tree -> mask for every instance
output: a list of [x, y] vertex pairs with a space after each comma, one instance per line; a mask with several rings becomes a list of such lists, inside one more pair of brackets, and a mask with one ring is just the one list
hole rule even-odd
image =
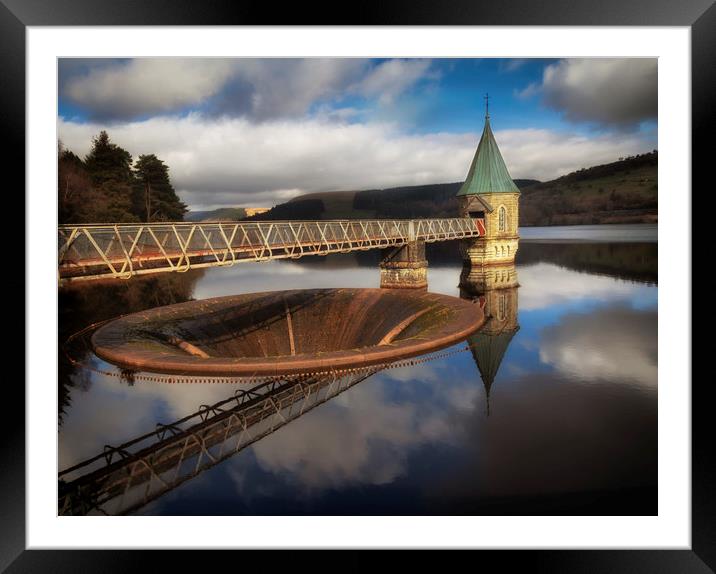
[[144, 221], [182, 221], [188, 207], [179, 199], [170, 181], [167, 165], [154, 154], [140, 155], [135, 164], [135, 182], [132, 205], [134, 214]]
[[93, 145], [91, 150], [85, 159], [85, 164], [91, 176], [92, 184], [101, 185], [109, 181], [125, 183], [131, 183], [133, 179], [132, 166], [132, 157], [126, 150], [110, 142], [107, 132], [102, 130], [98, 136], [94, 137], [92, 141]]
[[92, 139], [92, 147], [84, 161], [63, 146], [62, 142], [58, 140], [58, 206], [60, 223], [129, 223], [143, 221], [181, 221], [187, 211], [187, 206], [179, 200], [169, 178], [168, 167], [153, 154], [140, 156], [132, 170], [132, 156], [125, 150], [110, 141], [109, 135], [104, 130]]
[[132, 211], [132, 198], [134, 182], [134, 175], [131, 168], [132, 158], [128, 152], [110, 141], [107, 132], [103, 130], [92, 141], [93, 145], [84, 162], [94, 190], [96, 203], [93, 207], [92, 219], [96, 222], [135, 222], [141, 220]]
[[88, 216], [88, 211], [91, 205], [92, 188], [89, 176], [82, 160], [72, 152], [64, 148], [62, 142], [58, 140], [58, 218], [60, 223], [71, 223], [84, 222]]

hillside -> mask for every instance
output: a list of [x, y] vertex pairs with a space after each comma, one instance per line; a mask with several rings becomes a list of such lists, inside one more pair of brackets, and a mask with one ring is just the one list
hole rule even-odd
[[[315, 192], [299, 196], [285, 203], [277, 205], [268, 212], [249, 218], [255, 220], [306, 219], [355, 219], [380, 218], [443, 217], [456, 217], [458, 208], [456, 194], [463, 182], [449, 183], [354, 191]], [[536, 180], [514, 180], [518, 186], [526, 186], [540, 183]]]
[[[654, 152], [622, 159], [616, 162], [582, 169], [548, 182], [533, 180], [513, 180], [522, 192], [520, 218], [522, 226], [618, 223], [657, 222], [658, 171], [658, 155]], [[274, 207], [268, 212], [249, 218], [253, 220], [395, 218], [428, 217], [455, 217], [458, 213], [456, 194], [462, 182], [450, 183], [368, 190], [323, 192], [306, 194]]]
[[620, 161], [579, 170], [554, 180], [521, 188], [520, 217], [522, 225], [562, 225], [616, 223], [657, 223], [658, 191], [658, 152], [653, 152], [626, 158]]
[[196, 222], [201, 221], [238, 221], [246, 217], [246, 211], [242, 208], [234, 208], [228, 207], [209, 211], [192, 211], [186, 214], [184, 218], [187, 221], [192, 221]]

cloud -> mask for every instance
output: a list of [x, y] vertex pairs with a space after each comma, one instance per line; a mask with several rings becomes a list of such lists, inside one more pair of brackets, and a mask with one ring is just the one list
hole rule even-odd
[[[519, 294], [519, 307], [521, 311], [528, 311], [542, 309], [557, 305], [583, 300], [609, 301], [636, 298], [646, 301], [646, 296], [653, 288], [648, 286], [599, 275], [586, 275], [577, 271], [569, 270], [550, 263], [539, 263], [531, 265], [519, 267], [518, 276], [520, 285]], [[550, 277], [550, 289], [544, 289], [544, 277]]]
[[515, 90], [514, 93], [515, 97], [521, 100], [526, 100], [540, 93], [540, 85], [536, 83], [532, 83], [528, 85], [528, 86], [521, 90]]
[[93, 67], [85, 74], [71, 78], [64, 84], [64, 94], [73, 102], [80, 105], [94, 118], [131, 118], [149, 114], [165, 113], [198, 103], [218, 92], [234, 71], [231, 60], [219, 59], [163, 58], [140, 58], [100, 68]]
[[428, 74], [431, 64], [431, 60], [414, 59], [412, 60], [390, 60], [382, 63], [374, 68], [356, 85], [350, 89], [368, 97], [377, 97], [380, 103], [392, 103], [394, 99], [414, 84], [425, 77], [436, 78], [436, 73]]
[[545, 67], [541, 84], [532, 84], [518, 94], [525, 99], [539, 93], [544, 103], [551, 108], [562, 111], [567, 119], [574, 122], [592, 122], [608, 126], [630, 127], [657, 117], [657, 60], [653, 58], [624, 58], [620, 59], [567, 59]]
[[[348, 484], [385, 484], [393, 481], [406, 471], [408, 453], [419, 446], [431, 442], [453, 442], [446, 412], [451, 406], [425, 409], [412, 401], [393, 402], [388, 396], [388, 388], [394, 393], [396, 384], [417, 385], [415, 379], [403, 384], [381, 372], [298, 420], [292, 421], [290, 432], [280, 431], [255, 444], [253, 448], [257, 462], [262, 469], [280, 475], [288, 474], [306, 489], [344, 486]], [[425, 384], [420, 370], [420, 384]]]
[[[154, 153], [169, 165], [172, 181], [182, 200], [195, 209], [224, 205], [241, 206], [270, 206], [304, 192], [363, 189], [460, 181], [464, 179], [479, 139], [479, 134], [456, 134], [446, 133], [408, 134], [400, 132], [393, 123], [352, 124], [315, 118], [252, 122], [244, 118], [211, 118], [195, 113], [184, 117], [158, 117], [116, 125], [108, 129], [111, 139], [134, 155]], [[654, 143], [641, 134], [591, 137], [545, 130], [527, 129], [497, 131], [496, 136], [512, 176], [516, 178], [550, 179], [582, 167], [616, 160], [619, 156], [630, 155], [652, 149]], [[80, 123], [59, 118], [58, 136], [68, 148], [81, 156], [89, 151], [92, 137], [107, 127], [99, 123]]]
[[616, 161], [619, 157], [649, 151], [656, 147], [656, 143], [647, 133], [609, 133], [597, 136], [543, 129], [515, 129], [496, 131], [495, 136], [504, 159], [513, 178], [533, 178], [541, 180], [550, 180], [581, 168]]
[[329, 98], [339, 97], [348, 86], [352, 85], [369, 70], [369, 62], [363, 59], [313, 58], [309, 59], [243, 59], [233, 61], [234, 74], [226, 89], [207, 105], [208, 113], [214, 115], [246, 116], [256, 120], [304, 115], [314, 103]]
[[512, 58], [514, 59], [499, 60], [498, 69], [502, 72], [511, 72], [516, 71], [522, 68], [527, 64], [529, 60], [524, 58]]
[[188, 58], [141, 58], [132, 60], [61, 60], [60, 81], [62, 94], [92, 118], [113, 121], [129, 120], [153, 115], [179, 113], [189, 108], [202, 110], [209, 116], [238, 116], [260, 121], [273, 118], [297, 117], [304, 114], [314, 105], [326, 100], [339, 101], [347, 95], [357, 95], [388, 103], [424, 77], [435, 77], [434, 73], [429, 73], [430, 60], [389, 60], [372, 66], [370, 60], [357, 58], [259, 59]]
[[559, 324], [548, 327], [542, 332], [540, 354], [542, 362], [553, 365], [556, 369], [567, 376], [583, 381], [623, 380], [653, 390], [657, 389], [657, 311], [644, 311], [618, 307], [587, 314], [571, 314], [563, 317]]

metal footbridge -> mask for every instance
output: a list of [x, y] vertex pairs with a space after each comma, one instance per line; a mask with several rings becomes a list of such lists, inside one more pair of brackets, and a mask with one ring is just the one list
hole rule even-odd
[[58, 226], [58, 277], [61, 283], [90, 279], [113, 278], [127, 279], [138, 275], [167, 272], [184, 272], [190, 269], [233, 265], [238, 263], [298, 258], [309, 255], [321, 255], [400, 246], [418, 241], [431, 242], [481, 237], [485, 235], [484, 220], [471, 218], [395, 220], [382, 219], [368, 220], [277, 221], [214, 223], [171, 222], [143, 224], [98, 224]]

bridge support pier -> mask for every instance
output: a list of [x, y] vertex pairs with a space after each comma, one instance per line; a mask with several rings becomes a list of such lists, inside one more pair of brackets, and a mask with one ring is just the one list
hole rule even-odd
[[380, 288], [387, 288], [420, 289], [427, 290], [427, 271], [428, 263], [425, 256], [425, 241], [415, 240], [398, 247], [384, 248], [380, 264]]

